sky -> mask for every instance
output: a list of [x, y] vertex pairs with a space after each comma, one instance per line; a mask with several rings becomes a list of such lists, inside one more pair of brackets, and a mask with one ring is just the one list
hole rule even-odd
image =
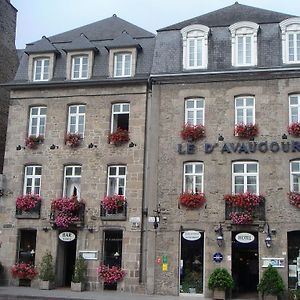
[[[234, 4], [235, 0], [10, 0], [18, 11], [17, 18], [17, 29], [16, 46], [18, 49], [25, 48], [25, 44], [38, 40], [43, 36], [51, 36], [60, 33], [91, 23], [110, 17], [114, 14], [121, 18], [153, 33], [158, 29], [213, 11], [226, 6]], [[300, 16], [300, 0], [239, 0], [238, 3], [289, 14]]]

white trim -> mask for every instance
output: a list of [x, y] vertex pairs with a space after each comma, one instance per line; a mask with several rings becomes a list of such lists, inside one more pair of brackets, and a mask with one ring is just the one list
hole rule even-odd
[[[83, 104], [79, 105], [70, 105], [68, 111], [68, 132], [71, 133], [79, 133], [83, 139], [84, 135], [85, 129], [85, 117], [86, 113], [87, 112], [81, 113], [79, 111], [80, 107], [84, 107], [86, 112], [86, 106], [87, 105], [82, 105]], [[82, 116], [83, 116], [84, 120], [83, 126], [83, 130], [81, 133], [79, 130], [79, 117]], [[71, 117], [75, 117], [76, 119], [74, 126], [75, 124], [75, 131], [72, 131], [70, 130], [71, 126]], [[76, 113], [71, 113], [71, 108], [74, 108], [72, 107], [76, 107]]]
[[[39, 58], [34, 58], [33, 63], [34, 65], [33, 70], [34, 68], [33, 76], [33, 80], [34, 82], [45, 81], [49, 81], [50, 77], [50, 57], [37, 57]], [[36, 79], [37, 72], [37, 62], [41, 62], [41, 70], [40, 74], [41, 78], [40, 79]], [[46, 73], [45, 71], [45, 62], [48, 61], [48, 69]], [[45, 75], [47, 75], [47, 78], [45, 78]]]
[[[71, 71], [71, 79], [74, 80], [79, 80], [88, 79], [89, 77], [89, 56], [87, 55], [75, 55], [73, 56], [72, 57], [72, 61], [71, 66], [72, 64]], [[74, 77], [74, 71], [75, 73], [74, 67], [75, 69], [75, 59], [79, 59], [79, 75], [78, 77]], [[87, 59], [86, 70], [86, 76], [83, 76], [83, 60], [86, 59]]]
[[[23, 190], [23, 194], [29, 194], [26, 192], [27, 188], [27, 181], [30, 177], [32, 179], [31, 192], [29, 193], [33, 194], [37, 194], [34, 191], [36, 187], [39, 189], [38, 195], [40, 195], [41, 191], [41, 182], [42, 170], [42, 166], [40, 165], [27, 165], [29, 166], [25, 166], [25, 168], [24, 173], [25, 173], [24, 177]], [[32, 176], [27, 174], [28, 168], [33, 168]], [[36, 168], [40, 168], [41, 170], [41, 175], [36, 175]], [[39, 185], [36, 185], [36, 179], [40, 180], [39, 181]]]
[[[191, 111], [193, 112], [193, 123], [191, 123], [189, 124], [196, 125], [200, 125], [198, 124], [204, 125], [205, 123], [205, 98], [201, 97], [197, 97], [199, 98], [186, 98], [185, 101], [185, 123], [188, 123], [188, 112]], [[197, 115], [196, 117], [197, 111], [202, 111], [202, 123], [197, 124]], [[203, 102], [203, 108], [197, 108], [195, 104], [198, 100], [202, 100]], [[194, 107], [192, 108], [187, 108], [187, 102], [189, 101], [193, 101], [194, 103]]]
[[[300, 122], [300, 94], [293, 94], [289, 95], [289, 124], [293, 124], [292, 117], [291, 109], [295, 107], [297, 108], [297, 121], [295, 122]], [[298, 99], [298, 103], [296, 104], [291, 104], [291, 97], [297, 97]]]
[[[199, 177], [201, 178], [201, 190], [196, 192], [198, 192], [203, 193], [204, 185], [204, 163], [202, 162], [198, 162], [194, 161], [196, 162], [188, 162], [184, 163], [183, 168], [183, 191], [186, 192], [186, 176], [192, 176], [192, 192], [195, 193], [196, 191], [196, 178]], [[195, 170], [196, 165], [201, 165], [202, 169], [202, 172], [200, 173], [196, 173]], [[186, 173], [186, 171], [185, 170], [187, 165], [192, 165], [192, 173]]]
[[[82, 166], [80, 165], [66, 165], [64, 168], [64, 176], [63, 193], [63, 197], [67, 197], [66, 192], [67, 192], [66, 189], [67, 188], [66, 183], [67, 178], [77, 178], [81, 179]], [[72, 183], [77, 189], [77, 199], [80, 200], [81, 192], [81, 182], [78, 183], [80, 184], [76, 184]], [[80, 175], [75, 175], [75, 168], [80, 168]], [[67, 169], [70, 168], [72, 169], [72, 173], [71, 175], [67, 175]]]
[[[292, 164], [295, 163], [299, 164], [300, 167], [300, 160], [292, 160], [294, 161], [290, 161], [290, 191], [292, 192], [296, 192], [294, 190], [293, 179], [293, 175], [298, 176], [300, 180], [300, 171], [299, 169], [299, 172], [292, 172]], [[300, 193], [300, 182], [299, 184], [299, 191], [298, 191], [295, 193]]]
[[[41, 136], [45, 137], [46, 129], [47, 114], [43, 114], [41, 114], [41, 110], [42, 108], [46, 108], [46, 113], [47, 113], [47, 107], [45, 106], [39, 106], [35, 107], [31, 107], [30, 110], [29, 125], [28, 132], [28, 136], [32, 136], [33, 135], [36, 137]], [[37, 119], [37, 123], [36, 127], [37, 129], [36, 134], [33, 134], [32, 131], [32, 122], [35, 117]], [[41, 135], [40, 130], [41, 124], [40, 126], [41, 120], [43, 117], [45, 120], [44, 129], [44, 133], [42, 134]], [[32, 115], [32, 110], [34, 109], [38, 109], [38, 114], [36, 115]]]
[[[126, 102], [122, 103], [115, 103], [112, 105], [111, 118], [111, 133], [112, 133], [118, 128], [115, 128], [114, 120], [114, 116], [116, 115], [123, 114], [128, 114], [128, 125], [129, 123], [130, 108], [130, 104], [129, 102]], [[114, 107], [118, 105], [120, 105], [120, 111], [118, 112], [114, 112]], [[123, 111], [124, 109], [124, 105], [128, 105], [129, 106], [129, 110], [127, 111]]]
[[[255, 124], [255, 97], [251, 96], [239, 96], [235, 97], [235, 125], [239, 124], [242, 122], [237, 122], [237, 108], [242, 109], [243, 111], [243, 120], [242, 124], [246, 125], [247, 124]], [[247, 111], [248, 109], [252, 109], [253, 118], [253, 122], [248, 123], [247, 120]], [[254, 99], [253, 100], [253, 106], [248, 106], [247, 107], [246, 102], [248, 98]], [[236, 105], [238, 99], [242, 99], [243, 101], [243, 106], [237, 107], [237, 103]]]
[[[115, 178], [116, 180], [116, 185], [117, 195], [120, 185], [119, 183], [120, 179], [124, 179], [124, 192], [123, 194], [125, 197], [126, 193], [126, 182], [127, 170], [127, 166], [125, 165], [110, 165], [109, 167], [108, 165], [107, 176], [107, 195], [111, 195], [109, 194], [110, 186], [109, 179], [111, 178]], [[116, 174], [114, 175], [110, 175], [110, 169], [112, 168], [115, 167], [116, 169]], [[125, 168], [125, 173], [124, 175], [120, 175], [120, 169], [121, 167]]]
[[[114, 77], [118, 78], [119, 77], [131, 77], [132, 75], [132, 53], [130, 52], [116, 52], [114, 55]], [[130, 58], [129, 67], [130, 65], [129, 72], [130, 70], [129, 74], [125, 74], [126, 67], [125, 69], [126, 57], [129, 56]], [[120, 58], [121, 58], [121, 75], [117, 75], [117, 59]]]

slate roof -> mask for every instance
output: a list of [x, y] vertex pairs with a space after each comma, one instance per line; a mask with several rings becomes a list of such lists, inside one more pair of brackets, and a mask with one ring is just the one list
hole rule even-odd
[[157, 30], [159, 31], [180, 30], [185, 27], [191, 25], [196, 24], [200, 24], [205, 25], [209, 27], [226, 27], [231, 25], [237, 22], [244, 21], [250, 21], [254, 22], [258, 24], [263, 24], [278, 23], [286, 19], [295, 16], [272, 11], [258, 8], [241, 4], [235, 1], [235, 4], [220, 9], [179, 23]]
[[57, 50], [55, 46], [51, 43], [47, 37], [43, 36], [42, 39], [32, 44], [27, 44], [25, 51], [25, 53], [31, 54], [38, 53], [42, 53], [57, 52]]
[[63, 47], [63, 50], [69, 51], [84, 50], [93, 50], [98, 51], [94, 44], [91, 43], [83, 33], [80, 34], [80, 35], [71, 42], [67, 44]]
[[124, 30], [121, 35], [116, 38], [108, 44], [107, 49], [115, 48], [135, 47], [141, 48], [138, 42], [134, 39]]

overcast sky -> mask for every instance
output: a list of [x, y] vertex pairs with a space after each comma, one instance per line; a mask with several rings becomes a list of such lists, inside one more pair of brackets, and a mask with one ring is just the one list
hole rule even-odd
[[[17, 22], [17, 35], [16, 44], [17, 48], [24, 48], [26, 43], [32, 42], [40, 39], [43, 35], [50, 36], [103, 19], [110, 17], [114, 14], [123, 19], [154, 33], [160, 28], [213, 11], [226, 6], [234, 4], [235, 1], [225, 0], [11, 0], [11, 3], [18, 9]], [[300, 15], [300, 0], [240, 0], [238, 3], [295, 15]]]

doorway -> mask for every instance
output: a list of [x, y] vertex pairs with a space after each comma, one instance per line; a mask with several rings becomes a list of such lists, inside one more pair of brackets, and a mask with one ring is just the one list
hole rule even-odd
[[[58, 239], [57, 257], [56, 270], [56, 283], [58, 287], [70, 287], [71, 285], [72, 275], [73, 275], [76, 256], [77, 235], [77, 231], [71, 231], [75, 236], [74, 240], [68, 241], [64, 241], [59, 238]], [[60, 235], [64, 231], [61, 231], [57, 233]]]
[[287, 236], [288, 242], [288, 288], [293, 289], [295, 289], [300, 288], [300, 235], [300, 231], [291, 231], [293, 232], [288, 232]]
[[37, 231], [36, 230], [26, 229], [20, 229], [19, 232], [18, 248], [17, 253], [17, 260], [18, 262], [22, 262], [34, 265], [35, 263], [36, 240]]
[[180, 271], [180, 293], [197, 294], [203, 294], [203, 280], [204, 244], [204, 233], [199, 231], [191, 230], [181, 232], [181, 237], [180, 242], [181, 242]]
[[251, 297], [257, 297], [257, 286], [259, 282], [259, 268], [258, 245], [258, 232], [242, 232], [232, 232], [232, 273], [235, 284], [233, 291], [233, 297], [237, 297], [241, 298], [246, 296]]

